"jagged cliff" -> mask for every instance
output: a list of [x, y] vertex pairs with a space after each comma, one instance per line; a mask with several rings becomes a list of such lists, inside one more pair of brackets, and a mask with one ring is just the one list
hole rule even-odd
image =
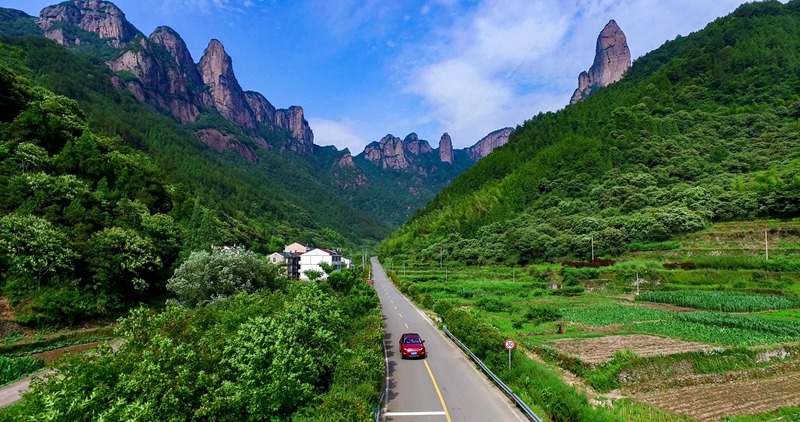
[[[120, 52], [106, 63], [119, 75], [117, 85], [128, 90], [139, 100], [152, 106], [184, 123], [194, 122], [202, 112], [215, 111], [238, 126], [256, 145], [271, 148], [259, 133], [263, 130], [284, 130], [288, 139], [280, 148], [302, 153], [314, 153], [313, 133], [305, 118], [302, 107], [294, 106], [284, 109], [277, 109], [260, 93], [243, 90], [235, 76], [232, 59], [226, 52], [221, 42], [214, 39], [210, 41], [199, 63], [195, 64], [189, 51], [179, 34], [167, 26], [158, 27], [148, 38], [126, 20], [124, 13], [112, 3], [100, 0], [75, 0], [43, 9], [37, 21], [47, 37], [64, 46], [73, 47], [93, 41], [88, 34], [93, 34]], [[250, 148], [240, 144], [236, 137], [212, 131], [197, 131], [198, 137], [216, 150], [235, 151], [248, 160], [256, 160], [257, 154]]]
[[129, 42], [140, 33], [135, 27], [126, 20], [123, 12], [112, 3], [100, 0], [75, 0], [44, 8], [41, 12], [37, 23], [45, 32], [46, 37], [62, 45], [69, 46], [79, 45], [87, 40], [76, 37], [68, 36], [70, 31], [65, 31], [65, 25], [72, 26], [87, 32], [93, 33], [113, 47], [120, 48]]
[[490, 154], [494, 149], [507, 143], [511, 132], [512, 128], [509, 127], [501, 129], [492, 132], [467, 149], [467, 153], [472, 159], [476, 161]]
[[599, 34], [596, 44], [596, 51], [594, 61], [588, 72], [581, 72], [578, 79], [578, 87], [573, 94], [569, 104], [574, 104], [582, 100], [595, 91], [621, 79], [625, 73], [631, 66], [631, 56], [626, 37], [623, 32], [614, 20], [610, 20]]

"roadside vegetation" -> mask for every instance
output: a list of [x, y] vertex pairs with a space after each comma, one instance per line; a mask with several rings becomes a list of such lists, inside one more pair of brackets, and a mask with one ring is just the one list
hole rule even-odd
[[[225, 420], [370, 421], [380, 396], [384, 372], [382, 348], [383, 328], [377, 296], [373, 288], [365, 284], [363, 273], [350, 270], [331, 273], [327, 280], [319, 283], [278, 282], [270, 273], [240, 274], [228, 277], [225, 291], [206, 291], [201, 299], [194, 290], [182, 283], [176, 291], [192, 290], [196, 304], [171, 304], [161, 311], [143, 307], [136, 308], [119, 321], [115, 334], [121, 341], [116, 353], [108, 345], [56, 362], [55, 373], [35, 382], [22, 402], [0, 411], [0, 420]], [[209, 279], [217, 268], [193, 265], [190, 260], [180, 271], [181, 277]], [[238, 261], [234, 267], [249, 265], [252, 255], [235, 251], [217, 251], [225, 262]], [[261, 287], [250, 292], [249, 287], [254, 281]]]

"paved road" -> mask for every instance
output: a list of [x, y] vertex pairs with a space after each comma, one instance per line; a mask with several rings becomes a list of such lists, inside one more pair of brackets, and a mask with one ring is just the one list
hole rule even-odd
[[[389, 374], [387, 401], [384, 411], [386, 421], [448, 421], [511, 422], [528, 420], [514, 406], [512, 402], [480, 372], [464, 353], [440, 332], [432, 322], [398, 291], [388, 279], [377, 258], [372, 258], [373, 280], [381, 302], [383, 316], [386, 328], [385, 337]], [[399, 338], [403, 332], [417, 332], [426, 341], [425, 345], [429, 356], [423, 360], [402, 360], [399, 351]]]
[[46, 369], [11, 384], [1, 387], [0, 388], [0, 407], [8, 406], [21, 400], [21, 395], [29, 390], [31, 381], [35, 378], [42, 377], [53, 372], [51, 369]]

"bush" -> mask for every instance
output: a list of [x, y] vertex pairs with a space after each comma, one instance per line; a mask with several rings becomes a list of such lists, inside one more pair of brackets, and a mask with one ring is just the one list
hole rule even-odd
[[563, 267], [563, 281], [566, 286], [574, 286], [579, 285], [581, 281], [599, 278], [600, 271], [596, 268], [587, 267], [585, 268], [581, 268]]
[[549, 322], [556, 321], [562, 318], [561, 313], [556, 309], [548, 307], [540, 306], [530, 306], [524, 315], [524, 319], [530, 322], [535, 324], [539, 324], [545, 322]]
[[15, 320], [21, 324], [30, 325], [40, 325], [51, 326], [76, 323], [83, 320], [107, 314], [107, 312], [115, 307], [116, 300], [103, 294], [93, 293], [87, 290], [83, 290], [71, 285], [42, 289], [35, 298], [25, 301], [18, 306]]
[[279, 288], [286, 282], [279, 277], [277, 267], [269, 265], [252, 252], [237, 249], [217, 250], [210, 252], [194, 252], [175, 272], [173, 276], [167, 283], [167, 289], [175, 294], [180, 301], [189, 305], [205, 304], [243, 292], [252, 293], [262, 289], [274, 290]]

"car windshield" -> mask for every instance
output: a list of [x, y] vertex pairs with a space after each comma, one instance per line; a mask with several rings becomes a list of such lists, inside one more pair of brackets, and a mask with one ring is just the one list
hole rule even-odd
[[421, 344], [421, 339], [418, 337], [411, 337], [409, 338], [405, 338], [404, 340], [404, 344]]

